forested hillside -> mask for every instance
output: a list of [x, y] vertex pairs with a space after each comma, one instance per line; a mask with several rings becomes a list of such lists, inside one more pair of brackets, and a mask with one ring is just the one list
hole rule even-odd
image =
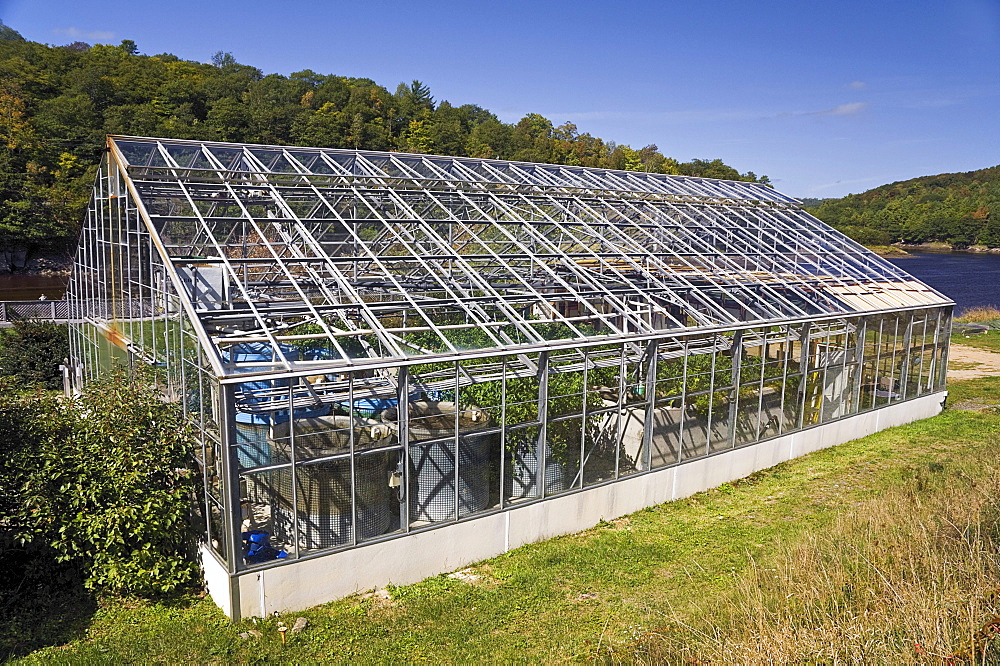
[[74, 243], [107, 133], [242, 142], [407, 151], [581, 165], [768, 182], [752, 173], [741, 174], [718, 159], [681, 162], [660, 153], [655, 145], [635, 149], [583, 133], [571, 122], [557, 126], [539, 114], [528, 114], [515, 124], [503, 123], [493, 113], [473, 104], [455, 106], [447, 101], [436, 102], [427, 86], [418, 81], [399, 85], [393, 94], [373, 80], [322, 74], [307, 70], [288, 75], [266, 74], [221, 52], [209, 64], [185, 60], [169, 54], [143, 56], [129, 39], [117, 46], [77, 44], [50, 46], [24, 40], [16, 31], [0, 23], [0, 249], [21, 248], [30, 254], [63, 249]]
[[970, 172], [926, 176], [882, 186], [860, 194], [820, 201], [808, 209], [811, 213], [863, 243], [874, 245], [883, 245], [895, 242], [911, 243], [946, 242], [958, 248], [980, 245], [990, 247], [1000, 247], [1000, 166]]

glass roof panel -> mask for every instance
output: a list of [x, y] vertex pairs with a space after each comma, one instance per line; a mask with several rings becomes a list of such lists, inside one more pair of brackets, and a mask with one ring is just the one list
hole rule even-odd
[[272, 147], [121, 137], [112, 139], [126, 160], [123, 173], [134, 181], [148, 225], [180, 272], [201, 270], [218, 295], [210, 304], [181, 285], [177, 288], [215, 348], [219, 365], [234, 373], [253, 371], [225, 361], [227, 351], [237, 344], [299, 345], [328, 350], [323, 358], [287, 358], [274, 368], [353, 365], [505, 349], [529, 354], [543, 348], [568, 348], [586, 341], [627, 340], [637, 335], [686, 335], [706, 327], [779, 324], [808, 318], [950, 303], [946, 298], [801, 210], [796, 201], [759, 184], [576, 167], [334, 149]]

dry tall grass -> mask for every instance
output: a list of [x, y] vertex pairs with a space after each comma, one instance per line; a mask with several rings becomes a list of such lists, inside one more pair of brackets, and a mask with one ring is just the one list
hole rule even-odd
[[955, 321], [966, 323], [973, 323], [990, 321], [1000, 319], [1000, 309], [995, 306], [979, 306], [965, 309], [955, 317]]
[[770, 564], [754, 563], [735, 579], [730, 602], [708, 623], [675, 623], [673, 628], [650, 632], [639, 639], [632, 652], [611, 657], [648, 663], [776, 664], [799, 663], [846, 664], [897, 663], [1000, 663], [1000, 640], [994, 641], [1000, 621], [1000, 475], [987, 461], [974, 475], [934, 464], [911, 473], [898, 487], [841, 515], [832, 526], [811, 532], [803, 541], [780, 548], [778, 557]]

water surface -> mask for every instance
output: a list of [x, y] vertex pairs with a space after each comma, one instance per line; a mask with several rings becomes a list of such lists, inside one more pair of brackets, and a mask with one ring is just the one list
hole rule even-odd
[[69, 276], [44, 276], [34, 275], [0, 274], [0, 301], [27, 300], [36, 300], [43, 294], [50, 300], [58, 300], [63, 298]]
[[890, 262], [949, 297], [956, 302], [956, 313], [965, 309], [982, 306], [1000, 306], [1000, 254], [956, 253], [914, 253], [910, 256], [889, 259]]

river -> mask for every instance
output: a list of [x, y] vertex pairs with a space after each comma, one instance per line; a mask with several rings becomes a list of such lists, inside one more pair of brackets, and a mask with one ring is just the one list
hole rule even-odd
[[0, 274], [0, 301], [35, 300], [44, 294], [48, 300], [58, 300], [63, 298], [69, 276], [51, 276], [8, 274]]
[[1000, 254], [974, 253], [957, 253], [913, 253], [909, 256], [889, 259], [890, 262], [949, 297], [956, 302], [956, 313], [969, 308], [983, 306], [1000, 306]]

